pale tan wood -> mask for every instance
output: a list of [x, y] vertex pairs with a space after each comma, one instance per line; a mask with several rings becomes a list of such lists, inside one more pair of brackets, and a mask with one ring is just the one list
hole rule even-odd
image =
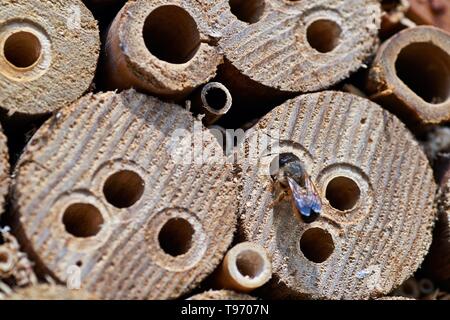
[[225, 162], [222, 148], [208, 130], [186, 110], [175, 104], [166, 103], [131, 90], [118, 94], [110, 92], [87, 96], [55, 115], [37, 132], [27, 146], [16, 169], [14, 185], [12, 189], [17, 231], [22, 243], [35, 260], [41, 272], [50, 274], [60, 281], [66, 282], [68, 268], [81, 267], [81, 288], [103, 299], [157, 299], [176, 298], [193, 288], [218, 266], [232, 240], [236, 221], [236, 191], [231, 164]]
[[215, 287], [222, 289], [228, 289], [240, 292], [248, 293], [266, 284], [272, 278], [272, 266], [266, 249], [257, 244], [249, 242], [244, 242], [235, 246], [227, 252], [223, 262], [214, 275], [214, 279]]
[[[377, 33], [380, 25], [381, 8], [378, 0], [320, 0], [316, 1], [304, 0], [295, 1], [281, 0], [258, 0], [254, 1], [240, 0], [229, 1], [232, 20], [223, 14], [224, 26], [219, 44], [223, 50], [227, 61], [244, 76], [239, 82], [247, 81], [285, 92], [307, 92], [325, 89], [348, 77], [350, 73], [360, 68], [375, 51], [378, 43]], [[249, 87], [247, 83], [241, 83], [241, 87]], [[255, 89], [255, 94], [265, 93]]]
[[96, 297], [93, 295], [81, 290], [71, 290], [63, 286], [52, 284], [41, 284], [33, 286], [14, 290], [12, 294], [6, 296], [4, 300], [96, 300]]
[[379, 298], [375, 300], [384, 301], [413, 301], [417, 299], [415, 299], [406, 297], [398, 296], [386, 296], [388, 297]]
[[256, 298], [246, 294], [234, 292], [235, 291], [223, 290], [210, 290], [193, 296], [188, 299], [189, 300], [224, 300], [222, 301], [231, 300], [257, 300]]
[[367, 88], [371, 94], [371, 99], [381, 104], [413, 125], [417, 123], [430, 124], [441, 123], [450, 120], [450, 35], [436, 27], [421, 26], [404, 30], [387, 41], [380, 48], [370, 71]]
[[7, 110], [9, 114], [18, 113], [28, 115], [44, 114], [54, 111], [74, 101], [90, 88], [94, 75], [100, 50], [99, 33], [96, 21], [90, 12], [80, 0], [59, 1], [21, 0], [1, 0], [0, 5], [2, 9], [0, 13], [0, 89], [0, 107]]
[[9, 189], [10, 179], [10, 173], [9, 156], [6, 136], [3, 133], [1, 126], [0, 127], [0, 217], [4, 211], [5, 203], [5, 198], [7, 194]]
[[[256, 242], [267, 248], [272, 258], [274, 277], [266, 293], [272, 297], [304, 297], [340, 299], [364, 299], [385, 295], [398, 286], [419, 267], [431, 243], [431, 231], [436, 214], [433, 204], [436, 186], [427, 158], [411, 134], [397, 118], [368, 100], [345, 93], [327, 92], [305, 95], [289, 101], [272, 111], [250, 130], [238, 156], [242, 183], [240, 187], [240, 235], [244, 240]], [[277, 203], [273, 180], [269, 168], [278, 153], [291, 153], [299, 158], [316, 188], [323, 205], [321, 217], [311, 223], [305, 223], [293, 209], [291, 197]], [[269, 146], [275, 147], [279, 141], [281, 147], [270, 150]]]
[[207, 82], [216, 75], [217, 66], [224, 60], [215, 43], [215, 25], [217, 17], [220, 17], [220, 12], [216, 12], [214, 3], [210, 1], [197, 1], [139, 0], [128, 2], [119, 13], [112, 24], [109, 31], [106, 46], [106, 78], [111, 88], [127, 88], [134, 87], [146, 92], [163, 97], [177, 100], [182, 99], [197, 87]]

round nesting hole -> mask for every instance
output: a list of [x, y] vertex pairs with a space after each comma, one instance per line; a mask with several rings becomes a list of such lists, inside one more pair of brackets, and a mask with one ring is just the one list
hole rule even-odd
[[7, 39], [4, 44], [4, 56], [9, 63], [17, 68], [28, 68], [34, 65], [39, 59], [41, 55], [41, 44], [38, 38], [33, 34], [29, 32], [22, 31], [11, 34]]
[[207, 90], [206, 89], [205, 97], [205, 101], [209, 107], [216, 111], [220, 111], [224, 109], [227, 105], [228, 101], [228, 96], [226, 92], [222, 89], [219, 87], [212, 87]]
[[326, 261], [330, 257], [334, 250], [334, 244], [333, 239], [329, 232], [323, 229], [319, 228], [312, 228], [305, 231], [302, 236], [300, 242], [300, 248], [304, 256], [309, 260], [315, 263], [321, 263]]
[[130, 207], [136, 203], [143, 195], [144, 189], [145, 184], [143, 180], [136, 172], [128, 170], [122, 170], [111, 175], [105, 182], [103, 190], [105, 197], [109, 203], [118, 208], [126, 208]]
[[264, 12], [265, 6], [265, 0], [230, 0], [229, 3], [231, 10], [232, 14], [236, 16], [240, 20], [252, 24], [257, 22], [261, 19]]
[[185, 254], [189, 251], [192, 246], [192, 240], [195, 232], [191, 224], [186, 220], [182, 218], [173, 218], [167, 221], [160, 231], [159, 236], [159, 243], [162, 250], [169, 255], [176, 257]]
[[102, 216], [99, 210], [94, 206], [90, 204], [82, 203], [77, 203], [69, 206], [65, 211], [63, 217], [63, 223], [67, 232], [76, 237], [81, 238], [85, 238], [92, 237], [98, 234], [101, 228], [104, 221]]
[[194, 57], [200, 46], [200, 34], [195, 21], [187, 11], [175, 5], [165, 5], [158, 8], [151, 12], [144, 23], [143, 34], [144, 40], [148, 50], [159, 59], [174, 64], [182, 64], [188, 62]]
[[336, 209], [341, 211], [345, 211], [350, 210], [354, 208], [358, 202], [360, 197], [360, 190], [358, 184], [353, 180], [347, 177], [341, 177], [336, 177], [329, 182], [326, 189], [326, 197], [332, 207]]
[[404, 83], [417, 95], [427, 102], [433, 104], [438, 104], [447, 101], [450, 95], [450, 55], [440, 48], [429, 42], [413, 43], [403, 48], [400, 52], [396, 60], [395, 64], [397, 76]]
[[259, 276], [263, 272], [264, 268], [264, 259], [260, 255], [260, 254], [251, 250], [246, 250], [241, 252], [240, 252], [236, 258], [236, 267], [239, 272], [243, 277], [247, 277], [253, 279]]
[[311, 47], [319, 52], [323, 53], [327, 53], [333, 51], [339, 44], [342, 31], [341, 27], [335, 22], [331, 20], [324, 19], [320, 19], [315, 21], [307, 27], [307, 40]]

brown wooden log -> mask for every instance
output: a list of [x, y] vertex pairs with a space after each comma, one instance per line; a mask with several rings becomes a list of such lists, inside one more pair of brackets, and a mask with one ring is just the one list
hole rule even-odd
[[0, 127], [0, 217], [4, 211], [5, 203], [5, 198], [9, 190], [10, 178], [10, 173], [9, 156], [6, 136], [3, 133], [1, 126]]
[[450, 0], [408, 0], [410, 3], [410, 9], [407, 14], [409, 18], [418, 24], [434, 25], [450, 33]]
[[72, 0], [63, 2], [59, 1], [19, 0], [1, 0], [0, 5], [2, 9], [0, 13], [0, 89], [0, 107], [7, 110], [11, 114], [17, 113], [28, 115], [32, 115], [48, 113], [58, 109], [79, 98], [91, 85], [96, 68], [100, 47], [97, 23], [90, 12], [80, 0]]
[[266, 249], [257, 244], [249, 242], [245, 242], [237, 245], [228, 251], [221, 265], [213, 276], [216, 288], [225, 289], [230, 289], [239, 292], [247, 293], [261, 287], [271, 279], [272, 275], [272, 267]]
[[[246, 81], [288, 93], [317, 91], [331, 86], [342, 80], [361, 67], [374, 51], [378, 42], [377, 35], [380, 24], [380, 3], [375, 0], [324, 0], [314, 1], [302, 0], [298, 1], [262, 0], [251, 1], [243, 0], [233, 0], [229, 2], [234, 19], [225, 25], [220, 42], [226, 58], [243, 77], [240, 81]], [[263, 94], [264, 91], [255, 90], [255, 94]], [[242, 82], [242, 86], [248, 88], [248, 84]]]
[[16, 290], [11, 294], [6, 296], [4, 300], [96, 300], [95, 296], [91, 294], [81, 290], [71, 290], [63, 286], [51, 284], [40, 284], [38, 285], [32, 286]]
[[370, 72], [367, 88], [372, 95], [371, 99], [387, 107], [391, 111], [400, 116], [414, 126], [417, 122], [426, 124], [439, 123], [450, 120], [450, 35], [436, 28], [423, 26], [404, 30], [396, 35], [382, 45], [376, 57]]
[[236, 193], [231, 164], [225, 163], [222, 149], [206, 128], [182, 108], [130, 90], [121, 94], [107, 93], [88, 95], [69, 107], [64, 109], [39, 129], [26, 148], [17, 167], [13, 190], [13, 204], [16, 214], [16, 230], [24, 246], [37, 263], [38, 272], [48, 273], [61, 282], [67, 282], [67, 268], [79, 267], [81, 272], [81, 288], [103, 299], [157, 299], [176, 298], [192, 289], [218, 266], [232, 240], [236, 219]]
[[[274, 277], [267, 293], [281, 297], [304, 297], [338, 299], [363, 299], [385, 295], [400, 284], [418, 268], [431, 243], [431, 231], [435, 217], [433, 205], [436, 186], [427, 158], [410, 133], [396, 117], [366, 99], [340, 92], [324, 92], [302, 96], [289, 101], [272, 111], [250, 130], [238, 156], [242, 178], [240, 197], [240, 234], [243, 239], [261, 244], [267, 249], [272, 258]], [[291, 195], [281, 200], [271, 170], [281, 154], [296, 157], [308, 174], [322, 203], [322, 212], [315, 221], [308, 223], [303, 220], [293, 204]]]
[[235, 291], [223, 290], [211, 290], [193, 296], [188, 299], [189, 300], [244, 300], [257, 300], [256, 298], [246, 294], [234, 292]]
[[212, 12], [215, 4], [207, 0], [195, 3], [178, 0], [174, 1], [162, 0], [140, 0], [127, 2], [115, 19], [109, 31], [106, 46], [106, 78], [109, 82], [109, 87], [122, 89], [133, 87], [163, 97], [177, 100], [183, 98], [200, 85], [209, 81], [215, 74], [218, 66], [223, 60], [218, 48], [214, 43], [215, 29], [214, 25], [221, 12]]

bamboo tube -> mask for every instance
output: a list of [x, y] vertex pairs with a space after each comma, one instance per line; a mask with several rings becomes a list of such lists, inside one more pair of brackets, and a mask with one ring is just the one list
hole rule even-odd
[[11, 294], [6, 296], [4, 300], [96, 300], [95, 296], [81, 290], [71, 290], [63, 286], [51, 284], [38, 284], [40, 285], [30, 286], [25, 288], [21, 288], [16, 290]]
[[[411, 134], [397, 118], [370, 101], [347, 93], [326, 91], [321, 93], [304, 95], [288, 101], [271, 112], [247, 133], [247, 139], [239, 151], [239, 167], [242, 173], [239, 198], [240, 234], [243, 240], [260, 243], [268, 250], [272, 260], [274, 278], [266, 293], [291, 298], [364, 299], [385, 295], [400, 284], [418, 268], [431, 243], [431, 231], [436, 214], [433, 204], [436, 186], [427, 158]], [[292, 196], [281, 198], [282, 191], [274, 179], [273, 165], [285, 154], [300, 163], [312, 182], [322, 203], [321, 213], [314, 222], [305, 222], [295, 208]]]
[[178, 0], [174, 1], [162, 0], [139, 0], [128, 2], [119, 13], [112, 24], [108, 34], [106, 49], [106, 78], [109, 83], [109, 87], [123, 89], [133, 87], [152, 94], [175, 100], [180, 100], [184, 98], [198, 86], [209, 81], [215, 74], [218, 65], [223, 61], [222, 56], [211, 37], [214, 33], [214, 19], [208, 16], [209, 11], [214, 9], [214, 4], [205, 1], [194, 4], [189, 2]]
[[265, 249], [257, 244], [249, 242], [244, 242], [233, 247], [225, 256], [224, 260], [214, 276], [215, 287], [223, 289], [229, 289], [246, 293], [250, 292], [262, 286], [269, 281], [272, 275], [272, 269], [270, 260]]
[[0, 20], [2, 24], [0, 31], [0, 100], [0, 107], [7, 110], [9, 114], [38, 115], [52, 112], [79, 98], [83, 93], [89, 89], [93, 79], [99, 53], [99, 31], [95, 20], [90, 12], [80, 0], [70, 0], [63, 3], [59, 1], [19, 0], [0, 0]]
[[205, 127], [181, 107], [130, 90], [119, 94], [111, 92], [87, 96], [61, 111], [40, 128], [28, 144], [16, 168], [14, 184], [12, 188], [15, 226], [21, 242], [37, 263], [37, 269], [40, 274], [49, 274], [63, 283], [68, 279], [67, 268], [80, 267], [81, 288], [103, 299], [160, 299], [175, 298], [187, 293], [218, 266], [232, 240], [236, 221], [236, 189], [233, 180], [231, 164], [226, 163], [222, 148]]
[[414, 126], [417, 122], [426, 124], [439, 123], [450, 120], [450, 35], [436, 28], [423, 26], [404, 30], [383, 44], [377, 55], [370, 71], [367, 89], [372, 94], [371, 99], [385, 106]]
[[[240, 0], [228, 1], [234, 19], [222, 31], [223, 35], [219, 43], [224, 52], [226, 60], [243, 76], [240, 80], [242, 88], [252, 87], [248, 82], [287, 93], [315, 91], [330, 87], [342, 80], [361, 67], [374, 51], [378, 42], [377, 35], [380, 24], [380, 3], [376, 0], [343, 0], [297, 1], [261, 0], [254, 1]], [[255, 96], [266, 92], [255, 88]]]
[[189, 300], [220, 300], [224, 301], [229, 300], [242, 300], [240, 301], [249, 300], [257, 300], [256, 298], [246, 294], [234, 292], [235, 291], [223, 290], [210, 290], [193, 296], [188, 299]]
[[10, 179], [10, 173], [9, 156], [8, 152], [7, 139], [2, 130], [0, 125], [0, 217], [4, 211], [5, 203], [5, 198], [7, 194], [9, 189]]
[[218, 82], [210, 82], [201, 88], [198, 93], [193, 99], [192, 110], [196, 113], [205, 115], [203, 119], [202, 119], [205, 126], [210, 126], [217, 122], [222, 116], [226, 115], [232, 106], [233, 100], [230, 92], [227, 87], [222, 84]]

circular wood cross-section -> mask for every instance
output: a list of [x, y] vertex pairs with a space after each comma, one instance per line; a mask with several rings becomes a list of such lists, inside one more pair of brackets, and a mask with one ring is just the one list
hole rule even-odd
[[118, 95], [112, 92], [86, 96], [51, 118], [32, 138], [18, 164], [13, 191], [17, 220], [16, 225], [20, 240], [37, 263], [39, 269], [52, 274], [58, 281], [67, 282], [68, 270], [80, 268], [81, 287], [102, 299], [156, 299], [174, 298], [189, 291], [217, 267], [232, 239], [236, 221], [235, 189], [231, 165], [225, 162], [223, 152], [213, 135], [186, 111], [177, 105], [165, 103], [130, 90]]
[[[321, 93], [305, 95], [289, 101], [274, 110], [261, 120], [249, 133], [239, 155], [242, 178], [240, 198], [240, 231], [243, 238], [263, 245], [271, 254], [274, 276], [271, 293], [278, 292], [281, 296], [338, 299], [358, 299], [382, 296], [401, 283], [418, 268], [431, 243], [431, 231], [435, 216], [433, 204], [436, 187], [427, 158], [409, 132], [397, 118], [370, 101], [348, 94], [328, 91]], [[315, 187], [323, 206], [317, 220], [305, 222], [293, 205], [292, 195], [276, 200], [278, 193], [274, 178], [273, 163], [284, 153], [299, 162]]]
[[100, 46], [99, 39], [99, 32], [96, 21], [90, 12], [80, 0], [61, 1], [16, 0], [0, 0], [0, 77], [0, 107], [5, 109], [12, 114], [16, 112], [27, 115], [45, 114], [58, 109], [76, 100], [89, 89], [96, 69]]
[[288, 92], [307, 92], [320, 90], [331, 86], [342, 80], [361, 67], [376, 49], [381, 12], [379, 1], [373, 0], [300, 0], [296, 1], [284, 0], [229, 0], [232, 17], [224, 29], [220, 44], [224, 51], [225, 58], [241, 73], [250, 79], [265, 86]]

